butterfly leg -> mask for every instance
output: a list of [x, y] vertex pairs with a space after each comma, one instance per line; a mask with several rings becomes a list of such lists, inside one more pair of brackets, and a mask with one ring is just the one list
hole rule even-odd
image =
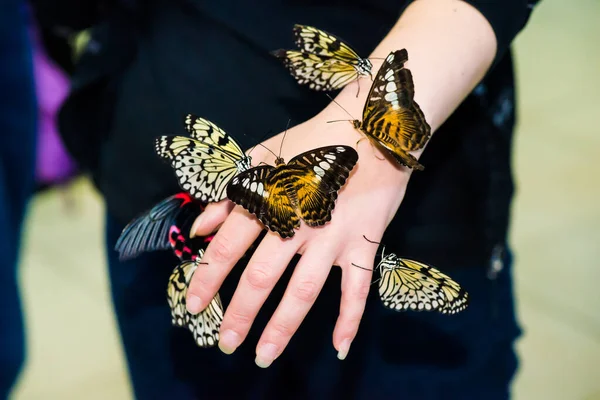
[[386, 159], [384, 158], [382, 158], [378, 157], [376, 150], [376, 149], [375, 145], [371, 142], [371, 144], [375, 158], [376, 158], [383, 161], [384, 160]]
[[[354, 263], [351, 263], [351, 265], [364, 270], [369, 271], [374, 271], [373, 269], [369, 269], [358, 265]], [[372, 285], [380, 281], [381, 279], [381, 277], [375, 280], [376, 281], [371, 282], [371, 286]]]
[[356, 78], [356, 82], [358, 89], [357, 88], [357, 93], [356, 97], [358, 98], [360, 93], [360, 84], [359, 80], [361, 78], [358, 78], [357, 80]]

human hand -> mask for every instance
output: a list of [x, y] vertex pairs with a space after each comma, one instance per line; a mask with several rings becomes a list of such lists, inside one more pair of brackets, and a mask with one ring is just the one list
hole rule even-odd
[[[327, 124], [330, 120], [348, 119], [336, 105], [332, 105], [312, 119], [289, 130], [282, 147], [282, 156], [286, 162], [299, 153], [327, 145], [348, 145], [357, 148], [359, 160], [345, 186], [340, 192], [331, 222], [322, 227], [312, 228], [303, 224], [292, 238], [283, 240], [277, 233], [269, 231], [252, 256], [242, 276], [222, 322], [219, 346], [226, 354], [232, 353], [244, 340], [260, 308], [295, 254], [302, 254], [281, 302], [265, 329], [258, 343], [256, 362], [260, 367], [267, 367], [280, 355], [315, 301], [333, 265], [342, 267], [342, 296], [339, 315], [333, 335], [333, 343], [340, 359], [344, 359], [357, 332], [370, 286], [372, 274], [352, 266], [351, 262], [372, 269], [376, 247], [363, 239], [363, 234], [374, 240], [379, 240], [400, 205], [411, 172], [389, 160], [367, 140], [362, 140], [357, 147], [356, 142], [365, 137], [346, 122]], [[204, 309], [212, 299], [227, 275], [264, 228], [258, 220], [241, 207], [226, 200], [209, 206], [192, 228], [194, 235], [207, 235], [221, 226], [206, 250], [203, 260], [209, 267], [196, 270], [188, 291], [187, 304], [189, 312], [196, 313]], [[274, 156], [259, 145], [252, 152], [254, 166], [262, 162], [273, 165]], [[262, 143], [274, 152], [278, 152], [283, 137], [282, 133]]]

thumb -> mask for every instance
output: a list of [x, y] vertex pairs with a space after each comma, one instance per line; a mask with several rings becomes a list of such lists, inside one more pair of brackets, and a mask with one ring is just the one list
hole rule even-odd
[[226, 199], [216, 203], [208, 204], [203, 212], [195, 220], [190, 231], [190, 238], [193, 238], [197, 236], [207, 236], [217, 230], [233, 209], [234, 205], [233, 203]]

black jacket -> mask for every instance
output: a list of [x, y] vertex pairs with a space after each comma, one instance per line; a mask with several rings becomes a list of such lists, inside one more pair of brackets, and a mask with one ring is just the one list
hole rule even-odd
[[[247, 148], [269, 133], [284, 130], [289, 118], [296, 124], [317, 114], [327, 104], [327, 97], [296, 84], [282, 64], [268, 53], [273, 49], [293, 47], [292, 28], [294, 23], [312, 25], [340, 36], [363, 55], [369, 54], [394, 24], [408, 3], [396, 0], [312, 1], [260, 1], [224, 0], [218, 1], [158, 0], [118, 2], [104, 7], [92, 30], [92, 39], [79, 62], [73, 78], [73, 90], [60, 115], [61, 130], [67, 146], [83, 167], [90, 171], [97, 185], [105, 196], [108, 212], [124, 224], [159, 200], [179, 190], [173, 173], [153, 152], [153, 139], [162, 134], [183, 134], [183, 116], [190, 111], [213, 121], [233, 135]], [[384, 242], [399, 255], [424, 260], [446, 269], [455, 265], [481, 265], [488, 262], [494, 246], [505, 244], [513, 186], [510, 164], [512, 134], [515, 119], [513, 75], [509, 44], [527, 22], [532, 5], [524, 0], [471, 0], [471, 4], [478, 8], [492, 25], [498, 40], [498, 54], [493, 67], [485, 79], [447, 121], [433, 138], [421, 158], [426, 171], [413, 173], [403, 205], [385, 234]]]

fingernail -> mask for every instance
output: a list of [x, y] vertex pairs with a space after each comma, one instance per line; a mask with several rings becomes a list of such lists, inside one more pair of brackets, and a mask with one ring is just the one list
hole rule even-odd
[[256, 365], [261, 368], [265, 368], [269, 367], [277, 356], [277, 348], [274, 344], [268, 343], [259, 347], [255, 361]]
[[194, 238], [196, 236], [196, 232], [200, 226], [203, 218], [203, 216], [202, 214], [198, 216], [194, 222], [190, 230], [190, 235], [189, 233], [190, 238]]
[[229, 355], [233, 353], [237, 348], [240, 344], [240, 337], [235, 331], [231, 330], [225, 330], [220, 336], [219, 344], [218, 345], [220, 350], [224, 353]]
[[349, 351], [351, 343], [351, 339], [344, 339], [340, 345], [337, 357], [338, 357], [339, 360], [344, 360], [346, 357]]
[[202, 311], [202, 303], [201, 299], [197, 296], [193, 295], [189, 295], [186, 300], [186, 305], [188, 312], [192, 313], [193, 314], [197, 314]]

